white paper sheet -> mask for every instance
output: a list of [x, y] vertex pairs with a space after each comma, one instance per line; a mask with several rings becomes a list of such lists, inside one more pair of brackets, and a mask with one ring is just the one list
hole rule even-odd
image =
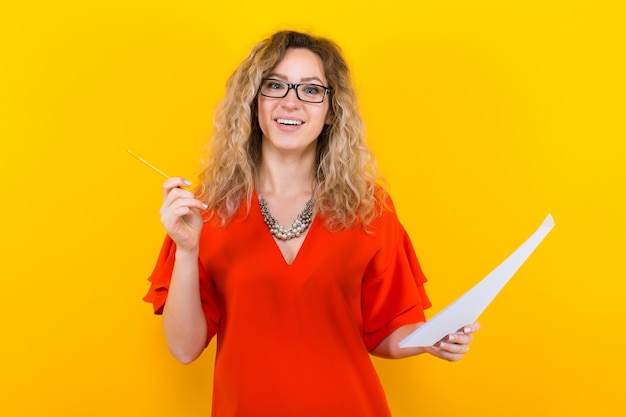
[[535, 233], [531, 236], [493, 271], [467, 292], [400, 342], [400, 347], [430, 346], [435, 344], [448, 334], [455, 333], [464, 326], [475, 322], [481, 314], [535, 249], [554, 226], [553, 217], [549, 214]]

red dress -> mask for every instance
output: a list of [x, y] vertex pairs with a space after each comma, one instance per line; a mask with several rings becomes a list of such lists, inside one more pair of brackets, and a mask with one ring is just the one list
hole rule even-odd
[[[431, 305], [423, 289], [425, 279], [408, 236], [391, 207], [373, 222], [366, 233], [361, 227], [335, 232], [327, 231], [319, 215], [315, 218], [294, 262], [288, 265], [264, 222], [258, 204], [252, 204], [250, 215], [245, 216], [245, 208], [224, 228], [215, 219], [205, 223], [200, 241], [199, 272], [202, 302], [209, 329], [209, 340], [217, 334], [217, 350], [214, 373], [213, 417], [303, 417], [390, 416], [386, 398], [368, 352], [377, 346], [387, 335], [400, 326], [425, 320], [423, 310]], [[153, 303], [155, 313], [161, 314], [166, 299], [174, 261], [175, 245], [167, 236], [150, 280], [152, 285], [144, 300]]]

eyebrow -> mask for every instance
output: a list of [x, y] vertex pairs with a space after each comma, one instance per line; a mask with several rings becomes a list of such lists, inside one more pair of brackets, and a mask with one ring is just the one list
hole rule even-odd
[[[307, 82], [316, 81], [320, 83], [320, 84], [324, 84], [324, 82], [319, 78], [315, 76], [311, 76], [313, 77], [304, 77], [300, 79], [300, 82]], [[284, 80], [288, 80], [288, 77], [282, 74], [275, 73], [271, 73], [267, 76], [270, 78], [276, 78]]]

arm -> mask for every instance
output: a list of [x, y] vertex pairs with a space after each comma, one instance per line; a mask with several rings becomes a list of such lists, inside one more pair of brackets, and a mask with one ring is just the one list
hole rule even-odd
[[472, 334], [480, 329], [480, 325], [476, 323], [464, 327], [460, 333], [451, 334], [446, 336], [434, 346], [422, 347], [415, 347], [399, 348], [399, 342], [424, 323], [418, 323], [401, 326], [390, 334], [375, 348], [369, 353], [385, 358], [395, 359], [418, 355], [424, 353], [428, 353], [439, 358], [451, 361], [457, 361], [463, 358], [464, 354], [469, 351], [469, 344], [473, 339]]
[[168, 233], [176, 244], [175, 262], [166, 304], [163, 311], [163, 327], [169, 349], [173, 356], [181, 362], [186, 364], [192, 362], [201, 354], [207, 343], [207, 325], [202, 306], [200, 297], [198, 263], [199, 243], [203, 222], [198, 210], [206, 208], [204, 204], [196, 199], [192, 193], [181, 188], [189, 183], [181, 178], [173, 178], [163, 183], [164, 201], [161, 210], [161, 220]]

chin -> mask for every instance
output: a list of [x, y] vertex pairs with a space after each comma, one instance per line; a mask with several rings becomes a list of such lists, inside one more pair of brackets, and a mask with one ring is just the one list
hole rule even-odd
[[317, 139], [310, 141], [305, 142], [303, 141], [297, 141], [292, 137], [290, 138], [285, 138], [277, 140], [273, 140], [265, 139], [272, 147], [280, 151], [288, 152], [301, 151], [305, 151], [311, 149], [314, 151], [316, 148]]

